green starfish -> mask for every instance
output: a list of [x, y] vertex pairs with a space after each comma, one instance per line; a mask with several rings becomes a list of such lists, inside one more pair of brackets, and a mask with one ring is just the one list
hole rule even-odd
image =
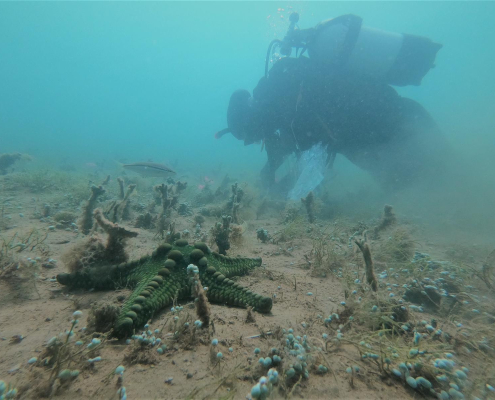
[[197, 243], [192, 247], [186, 240], [176, 240], [174, 245], [162, 244], [150, 256], [118, 265], [86, 268], [73, 274], [64, 273], [57, 275], [57, 281], [72, 288], [81, 288], [101, 290], [108, 290], [124, 287], [134, 288], [133, 292], [124, 304], [114, 327], [114, 335], [118, 337], [128, 336], [141, 327], [160, 310], [173, 303], [174, 298], [181, 299], [191, 298], [191, 282], [187, 272], [187, 266], [194, 263], [199, 269], [199, 277], [202, 285], [208, 287], [207, 296], [210, 302], [219, 303], [242, 307], [251, 306], [258, 312], [267, 313], [272, 309], [272, 299], [256, 294], [232, 281], [229, 277], [245, 275], [251, 270], [261, 265], [261, 258], [227, 257], [211, 251], [205, 243]]

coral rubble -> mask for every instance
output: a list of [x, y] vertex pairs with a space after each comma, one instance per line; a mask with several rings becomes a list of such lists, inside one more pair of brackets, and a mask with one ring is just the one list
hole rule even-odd
[[230, 239], [229, 241], [231, 230], [230, 225], [232, 220], [231, 216], [224, 215], [222, 218], [222, 222], [217, 222], [212, 229], [212, 235], [216, 244], [218, 245], [219, 253], [225, 255], [226, 251], [230, 249]]

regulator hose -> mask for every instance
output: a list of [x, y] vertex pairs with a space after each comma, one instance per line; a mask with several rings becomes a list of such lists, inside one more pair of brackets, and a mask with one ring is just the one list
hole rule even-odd
[[268, 47], [265, 63], [265, 78], [269, 77], [268, 76], [268, 68], [270, 56], [272, 51], [273, 45], [277, 43], [281, 45], [282, 41], [278, 39], [275, 39], [271, 41]]

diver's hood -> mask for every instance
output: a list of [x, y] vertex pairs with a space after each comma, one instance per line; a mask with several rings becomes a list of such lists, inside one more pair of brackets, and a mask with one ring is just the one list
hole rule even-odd
[[255, 142], [254, 135], [255, 130], [255, 112], [252, 106], [253, 99], [247, 90], [242, 89], [240, 90], [236, 90], [231, 96], [227, 113], [227, 119], [228, 127], [216, 133], [215, 136], [217, 139], [230, 132], [236, 139], [245, 141], [244, 142], [246, 146]]
[[227, 113], [227, 121], [230, 132], [239, 140], [245, 140], [248, 133], [248, 131], [250, 108], [249, 104], [251, 97], [250, 93], [246, 90], [243, 89], [237, 90], [231, 95]]

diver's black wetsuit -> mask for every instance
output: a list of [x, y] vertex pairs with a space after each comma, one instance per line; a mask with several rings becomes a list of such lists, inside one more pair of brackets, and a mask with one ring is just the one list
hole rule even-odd
[[269, 160], [262, 171], [262, 178], [267, 187], [274, 184], [275, 172], [289, 153], [307, 150], [319, 141], [327, 145], [330, 153], [343, 155], [356, 165], [369, 172], [387, 188], [403, 187], [418, 178], [425, 172], [431, 172], [438, 167], [439, 152], [443, 152], [447, 146], [436, 124], [424, 108], [414, 101], [400, 96], [391, 86], [382, 83], [362, 80], [339, 73], [330, 74], [315, 70], [309, 58], [284, 58], [276, 63], [270, 71], [268, 78], [263, 77], [254, 90], [251, 105], [249, 133], [244, 138], [246, 145], [264, 139]]

